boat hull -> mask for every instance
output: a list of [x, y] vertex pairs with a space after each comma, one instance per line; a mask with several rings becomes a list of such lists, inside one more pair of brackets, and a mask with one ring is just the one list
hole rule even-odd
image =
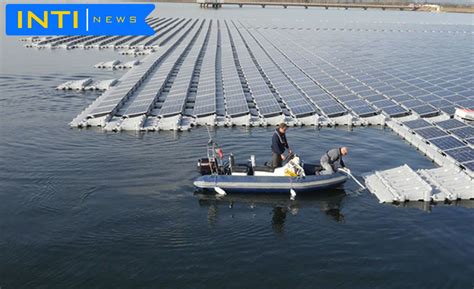
[[331, 175], [311, 175], [303, 178], [289, 177], [263, 176], [243, 176], [221, 175], [207, 175], [199, 177], [194, 183], [197, 188], [205, 190], [214, 190], [215, 186], [224, 190], [228, 193], [288, 193], [292, 189], [298, 193], [305, 192], [311, 192], [332, 189], [339, 187], [346, 182], [348, 176], [342, 173], [338, 172]]

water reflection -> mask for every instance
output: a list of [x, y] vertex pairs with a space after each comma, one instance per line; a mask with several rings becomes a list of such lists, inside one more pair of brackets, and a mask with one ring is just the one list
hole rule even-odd
[[195, 195], [198, 199], [199, 206], [208, 208], [207, 218], [208, 224], [212, 227], [218, 222], [219, 214], [219, 207], [227, 206], [231, 209], [237, 204], [242, 204], [250, 208], [263, 207], [272, 207], [270, 224], [275, 234], [280, 235], [284, 233], [285, 229], [285, 225], [288, 214], [297, 215], [302, 211], [312, 208], [317, 208], [322, 212], [330, 219], [339, 223], [344, 223], [345, 218], [341, 211], [342, 209], [342, 201], [346, 195], [344, 189], [338, 189], [329, 191], [321, 192], [314, 194], [300, 194], [295, 201], [291, 201], [287, 195], [241, 194], [233, 194], [225, 196], [221, 196], [211, 193], [196, 192]]
[[387, 205], [396, 206], [394, 207], [410, 208], [414, 208], [419, 209], [425, 212], [430, 213], [434, 208], [442, 206], [458, 206], [468, 208], [474, 208], [474, 200], [456, 200], [456, 201], [434, 202], [412, 201], [405, 202], [401, 203], [396, 202], [394, 203], [387, 203]]

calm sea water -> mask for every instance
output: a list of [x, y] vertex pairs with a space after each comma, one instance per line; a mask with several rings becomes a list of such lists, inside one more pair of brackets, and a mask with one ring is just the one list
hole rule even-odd
[[[71, 129], [66, 124], [99, 94], [55, 91], [53, 87], [67, 80], [90, 76], [100, 79], [120, 76], [120, 72], [97, 71], [92, 68], [95, 63], [119, 57], [113, 51], [41, 51], [23, 48], [19, 41], [2, 37], [1, 49], [0, 100], [0, 288], [5, 289], [32, 288], [352, 288], [472, 288], [474, 267], [473, 202], [428, 207], [415, 203], [401, 207], [379, 204], [376, 198], [366, 191], [360, 192], [354, 183], [348, 182], [342, 190], [303, 196], [291, 203], [286, 196], [229, 196], [218, 200], [212, 195], [195, 195], [192, 181], [197, 175], [195, 161], [204, 155], [208, 136], [204, 127], [183, 133], [105, 133], [92, 129], [83, 130]], [[356, 175], [377, 169], [386, 169], [406, 163], [415, 168], [431, 168], [435, 165], [389, 130], [381, 128], [333, 129], [307, 128], [290, 128], [288, 135], [292, 147], [308, 161], [316, 161], [326, 149], [345, 144], [352, 149], [347, 162]], [[353, 22], [392, 24], [402, 20], [409, 25], [464, 25], [469, 28], [469, 18], [463, 15], [359, 11], [335, 11], [286, 9], [288, 19], [348, 25]], [[256, 153], [259, 162], [268, 160], [272, 128], [219, 128], [214, 133], [226, 152], [233, 152], [241, 162]], [[191, 5], [158, 5], [163, 16], [261, 17], [270, 21], [282, 16], [284, 9], [228, 9], [204, 12]]]

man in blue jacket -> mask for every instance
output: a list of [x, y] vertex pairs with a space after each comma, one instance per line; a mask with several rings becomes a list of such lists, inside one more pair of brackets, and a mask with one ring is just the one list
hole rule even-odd
[[272, 151], [272, 167], [274, 168], [281, 167], [282, 165], [283, 160], [286, 158], [284, 154], [284, 153], [287, 148], [290, 154], [291, 152], [286, 137], [286, 132], [288, 128], [288, 127], [285, 123], [281, 123], [275, 131], [272, 138], [272, 143], [271, 147]]

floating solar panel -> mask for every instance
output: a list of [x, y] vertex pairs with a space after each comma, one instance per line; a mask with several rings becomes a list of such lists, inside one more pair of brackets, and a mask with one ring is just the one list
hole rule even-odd
[[322, 107], [321, 108], [321, 109], [327, 116], [332, 117], [339, 116], [345, 114], [347, 111], [342, 105], [338, 104], [334, 105]]
[[467, 98], [456, 94], [455, 95], [451, 95], [447, 97], [444, 98], [452, 102], [459, 103], [457, 102], [462, 102], [467, 100]]
[[425, 104], [421, 101], [417, 99], [412, 99], [414, 100], [409, 100], [401, 102], [403, 103], [401, 104], [407, 107], [407, 108], [411, 108], [421, 106]]
[[452, 130], [450, 130], [451, 133], [457, 136], [462, 139], [468, 139], [472, 137], [474, 137], [474, 127], [468, 126], [464, 127], [463, 127]]
[[463, 163], [463, 165], [464, 167], [472, 172], [474, 172], [474, 161], [472, 162]]
[[446, 130], [449, 130], [458, 128], [466, 126], [466, 124], [458, 120], [454, 119], [449, 119], [447, 120], [435, 123], [438, 126]]
[[463, 142], [452, 136], [444, 136], [446, 137], [441, 137], [430, 140], [431, 143], [436, 146], [442, 150], [446, 150], [463, 147], [466, 146]]
[[440, 97], [430, 94], [428, 95], [426, 95], [417, 97], [417, 99], [423, 101], [423, 102], [427, 102], [439, 100], [441, 99]]
[[438, 100], [429, 101], [427, 102], [433, 106], [433, 107], [438, 108], [444, 107], [448, 106], [453, 105], [452, 103], [447, 100], [443, 99]]
[[398, 105], [394, 105], [396, 106], [386, 107], [382, 109], [384, 113], [385, 113], [391, 117], [396, 117], [405, 115], [409, 113], [408, 110]]
[[360, 97], [365, 98], [372, 97], [377, 95], [381, 95], [376, 92], [372, 90], [365, 90], [367, 91], [362, 91], [357, 93]]
[[456, 107], [454, 106], [447, 106], [449, 107], [445, 107], [439, 108], [439, 110], [448, 115], [452, 117], [453, 116], [454, 116], [456, 109]]
[[332, 99], [324, 99], [322, 100], [316, 100], [317, 105], [321, 107], [332, 106], [339, 105], [339, 104], [336, 100]]
[[428, 128], [424, 128], [416, 129], [415, 132], [423, 138], [428, 140], [444, 136], [448, 135], [447, 134], [447, 133], [438, 128], [434, 127], [426, 127]]
[[370, 102], [372, 103], [377, 101], [386, 100], [387, 98], [382, 95], [378, 94], [375, 95], [371, 96], [370, 96], [366, 98], [365, 99]]
[[396, 103], [392, 101], [387, 99], [388, 100], [384, 100], [371, 103], [376, 107], [379, 108], [390, 107], [396, 105]]
[[[474, 91], [471, 89], [469, 89], [464, 91], [458, 92], [456, 93], [458, 94], [465, 97], [472, 98], [474, 95]], [[471, 75], [471, 79], [472, 81], [472, 77]]]
[[352, 108], [351, 108], [354, 113], [361, 117], [363, 117], [373, 115], [378, 113], [378, 111], [374, 108], [370, 106], [366, 105], [364, 106], [360, 106]]
[[461, 163], [465, 163], [469, 162], [474, 161], [474, 149], [470, 147], [461, 147], [463, 148], [459, 148], [450, 150], [446, 150], [445, 153], [450, 156], [458, 162]]
[[423, 119], [417, 119], [415, 120], [407, 121], [403, 123], [403, 125], [413, 130], [426, 127], [431, 127], [432, 125], [432, 124]]
[[346, 101], [345, 104], [351, 108], [360, 107], [364, 107], [368, 106], [367, 102], [364, 102], [366, 101], [359, 99], [355, 99], [357, 100]]
[[474, 100], [470, 99], [466, 99], [468, 100], [458, 101], [456, 101], [456, 105], [460, 107], [462, 107], [468, 109], [474, 109]]
[[432, 116], [438, 114], [439, 112], [437, 109], [430, 105], [426, 104], [424, 105], [419, 106], [415, 107], [412, 107], [411, 110], [416, 113], [422, 117]]
[[401, 94], [403, 95], [393, 96], [388, 96], [392, 99], [398, 102], [401, 102], [409, 100], [413, 100], [414, 99], [410, 96], [406, 94]]
[[338, 98], [338, 99], [344, 102], [355, 100], [359, 100], [359, 97], [357, 95], [353, 94], [347, 94], [349, 95], [344, 95], [336, 97]]
[[447, 97], [454, 95], [451, 91], [444, 89], [441, 90], [435, 93], [437, 95], [441, 97], [449, 98]]

